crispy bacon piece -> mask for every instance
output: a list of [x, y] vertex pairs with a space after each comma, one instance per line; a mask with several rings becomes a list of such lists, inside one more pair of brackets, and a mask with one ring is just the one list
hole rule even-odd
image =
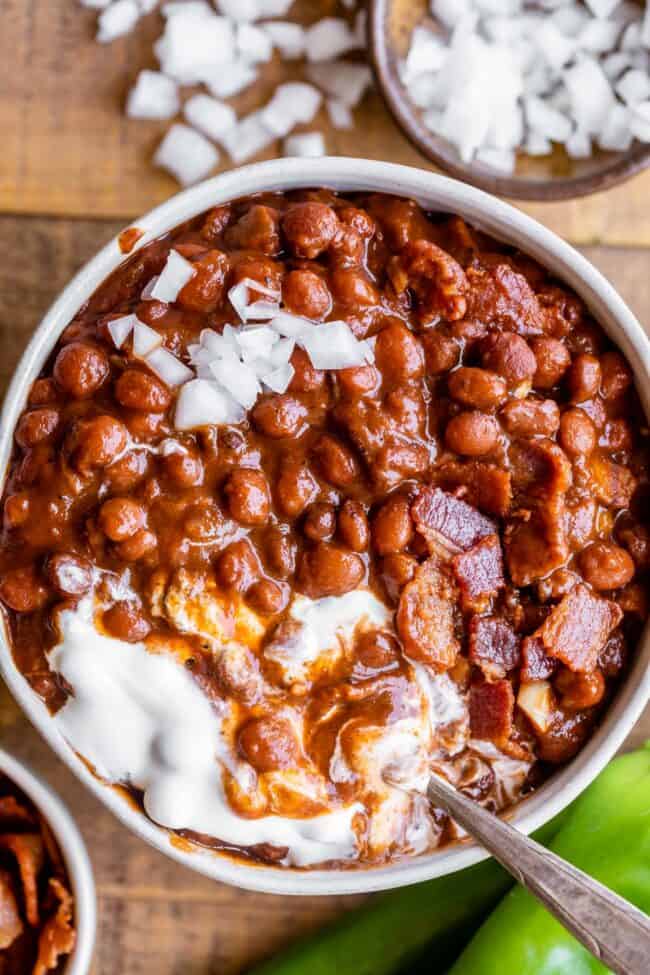
[[25, 825], [34, 825], [36, 821], [29, 809], [21, 803], [12, 795], [0, 796], [0, 828], [4, 829], [18, 824]]
[[526, 586], [549, 575], [553, 571], [563, 566], [569, 557], [569, 551], [566, 535], [565, 505], [562, 495], [558, 495], [545, 504], [536, 506], [531, 510], [524, 513], [525, 517], [507, 527], [505, 533], [506, 560], [512, 581], [517, 586]]
[[[0, 869], [0, 952], [9, 947], [23, 933], [23, 923], [20, 916], [19, 909], [11, 876], [9, 872]], [[3, 971], [1, 956], [0, 958], [0, 971]]]
[[485, 682], [473, 685], [470, 690], [469, 705], [471, 734], [473, 738], [490, 740], [498, 743], [509, 738], [513, 727], [514, 694], [512, 684], [507, 680], [499, 680], [492, 682]]
[[417, 299], [418, 314], [421, 324], [427, 324], [441, 320], [455, 321], [464, 318], [467, 310], [468, 281], [464, 270], [452, 256], [429, 240], [420, 239], [409, 242], [400, 254], [389, 262], [388, 271], [391, 282], [398, 294], [409, 287]]
[[470, 286], [468, 301], [467, 318], [474, 318], [486, 323], [499, 325], [512, 330], [523, 336], [538, 335], [544, 332], [546, 323], [544, 314], [536, 296], [526, 278], [505, 261], [492, 260], [492, 267], [485, 264], [469, 267], [466, 273]]
[[541, 639], [535, 636], [529, 636], [522, 641], [521, 650], [522, 663], [520, 673], [520, 679], [523, 684], [546, 679], [553, 675], [559, 665], [557, 660], [547, 654]]
[[483, 609], [491, 596], [495, 595], [505, 584], [503, 572], [503, 557], [500, 541], [498, 535], [489, 535], [466, 552], [459, 554], [452, 560], [452, 564], [461, 595], [462, 606], [465, 611], [479, 611]]
[[520, 656], [520, 638], [503, 618], [472, 616], [469, 626], [469, 660], [481, 668], [485, 676], [491, 679], [503, 678], [518, 665]]
[[539, 637], [549, 655], [558, 659], [571, 670], [577, 672], [590, 672], [596, 667], [599, 654], [613, 629], [620, 623], [623, 613], [616, 603], [595, 595], [582, 583], [572, 589], [552, 611], [534, 636]]
[[590, 458], [589, 465], [592, 486], [596, 497], [601, 503], [616, 509], [623, 509], [629, 507], [638, 482], [631, 470], [597, 454]]
[[459, 644], [455, 632], [454, 607], [457, 595], [450, 579], [433, 557], [420, 565], [412, 581], [405, 586], [402, 592], [397, 612], [396, 623], [398, 634], [403, 644], [406, 654], [414, 660], [425, 663], [440, 671], [444, 671], [453, 666], [459, 649]]
[[511, 473], [495, 465], [479, 461], [452, 461], [439, 465], [435, 473], [436, 478], [443, 489], [462, 487], [464, 501], [488, 515], [503, 517], [507, 515], [511, 505], [512, 496]]
[[38, 949], [38, 956], [33, 971], [33, 975], [45, 975], [49, 971], [56, 968], [60, 957], [70, 953], [75, 946], [76, 934], [72, 924], [73, 918], [72, 908], [73, 900], [70, 893], [60, 880], [52, 876], [49, 881], [49, 889], [58, 903], [55, 913], [50, 916], [43, 926], [39, 936]]
[[411, 508], [411, 514], [417, 528], [434, 550], [438, 545], [458, 551], [467, 551], [484, 538], [497, 533], [497, 526], [495, 522], [479, 512], [472, 506], [439, 488], [428, 485], [421, 489]]
[[30, 925], [35, 926], [39, 923], [38, 888], [38, 877], [44, 861], [44, 849], [41, 837], [35, 834], [0, 834], [0, 847], [9, 850], [15, 857], [18, 865], [24, 896], [26, 917]]
[[557, 495], [566, 493], [572, 482], [572, 468], [567, 456], [559, 445], [547, 438], [514, 441], [509, 448], [509, 459], [511, 468], [513, 489], [519, 498], [551, 500]]

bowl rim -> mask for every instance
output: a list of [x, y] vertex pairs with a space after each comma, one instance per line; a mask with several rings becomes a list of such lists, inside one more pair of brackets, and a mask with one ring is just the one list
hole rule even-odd
[[447, 150], [443, 140], [425, 127], [418, 109], [406, 94], [395, 67], [395, 56], [388, 41], [386, 24], [392, 0], [370, 0], [367, 27], [367, 48], [377, 86], [395, 122], [414, 147], [426, 158], [453, 177], [467, 182], [489, 193], [516, 199], [540, 202], [554, 202], [573, 199], [604, 191], [625, 181], [650, 166], [650, 146], [635, 141], [627, 151], [606, 154], [602, 167], [584, 175], [561, 177], [547, 180], [505, 175], [481, 163], [464, 164], [456, 155], [452, 147]]
[[92, 962], [97, 926], [97, 909], [96, 892], [92, 867], [84, 841], [78, 826], [58, 794], [27, 765], [0, 747], [0, 773], [4, 774], [26, 794], [49, 825], [62, 853], [74, 897], [74, 910], [76, 934], [75, 946], [63, 971], [64, 975], [86, 975]]
[[[277, 159], [232, 170], [181, 192], [130, 225], [145, 231], [131, 253], [188, 219], [220, 203], [259, 192], [324, 186], [345, 192], [366, 191], [412, 197], [429, 209], [456, 213], [496, 237], [520, 247], [576, 291], [631, 363], [646, 416], [650, 416], [650, 342], [633, 314], [604, 276], [570, 245], [523, 212], [468, 185], [431, 172], [395, 164], [343, 157], [323, 157], [315, 159]], [[349, 894], [389, 889], [452, 873], [487, 858], [488, 854], [473, 844], [466, 843], [382, 867], [305, 870], [275, 867], [239, 860], [211, 850], [172, 842], [170, 833], [147, 819], [119, 790], [98, 780], [62, 737], [45, 706], [15, 666], [3, 620], [0, 626], [0, 671], [18, 704], [63, 762], [131, 830], [166, 855], [215, 880], [254, 891], [287, 895]], [[577, 756], [514, 810], [510, 820], [527, 834], [551, 819], [584, 789], [618, 750], [650, 697], [650, 632], [647, 627], [638, 646], [636, 659], [597, 730]], [[73, 277], [42, 319], [19, 362], [4, 400], [0, 425], [0, 485], [4, 480], [12, 449], [14, 427], [32, 383], [63, 330], [80, 307], [110, 273], [127, 258], [115, 237]]]

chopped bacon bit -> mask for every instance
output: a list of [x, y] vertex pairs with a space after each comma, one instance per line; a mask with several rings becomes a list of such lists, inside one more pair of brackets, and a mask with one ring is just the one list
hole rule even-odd
[[472, 616], [469, 626], [469, 660], [481, 668], [485, 676], [492, 679], [502, 678], [519, 664], [520, 653], [520, 638], [506, 621], [497, 617], [488, 617]]
[[144, 230], [137, 227], [129, 227], [122, 231], [118, 236], [118, 245], [122, 254], [129, 254], [137, 242], [144, 234]]
[[603, 504], [616, 509], [624, 509], [629, 507], [637, 485], [637, 480], [631, 471], [627, 468], [599, 455], [593, 455], [589, 462], [592, 485], [596, 498]]
[[9, 850], [15, 857], [18, 864], [24, 896], [26, 917], [30, 925], [35, 926], [39, 923], [38, 888], [38, 876], [44, 861], [44, 850], [41, 836], [34, 834], [0, 834], [0, 847]]
[[467, 611], [479, 611], [485, 608], [486, 602], [505, 585], [503, 570], [503, 557], [500, 541], [498, 535], [489, 535], [468, 551], [458, 555], [451, 561], [460, 590], [463, 609]]
[[[11, 875], [6, 871], [0, 869], [0, 952], [10, 947], [13, 942], [23, 933], [23, 925], [20, 915]], [[4, 971], [3, 965], [0, 957], [0, 971]]]
[[501, 325], [525, 336], [542, 334], [545, 329], [545, 318], [536, 296], [526, 278], [504, 260], [498, 261], [494, 259], [492, 266], [478, 265], [470, 267], [466, 272], [470, 285], [467, 318], [475, 318], [485, 323]]
[[437, 487], [425, 486], [420, 491], [411, 508], [411, 514], [418, 530], [431, 546], [441, 545], [459, 551], [466, 551], [486, 536], [496, 534], [497, 528], [495, 522], [483, 515], [470, 505]]
[[584, 584], [579, 584], [554, 608], [535, 635], [541, 639], [546, 651], [566, 665], [571, 671], [588, 672], [596, 667], [599, 653], [613, 630], [621, 620], [623, 613], [617, 604], [595, 595]]
[[56, 911], [45, 923], [40, 933], [38, 945], [38, 956], [33, 971], [33, 975], [44, 975], [56, 967], [61, 956], [72, 952], [76, 939], [76, 933], [72, 925], [72, 909], [73, 899], [67, 888], [55, 877], [51, 877], [49, 881], [50, 890], [59, 902]]
[[526, 586], [548, 575], [565, 564], [569, 556], [569, 551], [566, 536], [565, 510], [563, 497], [559, 494], [545, 505], [538, 506], [526, 513], [526, 518], [507, 527], [505, 533], [505, 543], [507, 564], [513, 583], [517, 586]]
[[11, 825], [22, 824], [31, 825], [35, 825], [35, 819], [27, 807], [21, 803], [12, 795], [0, 796], [0, 824], [2, 828], [6, 828]]
[[548, 655], [540, 638], [533, 636], [524, 638], [521, 645], [522, 664], [520, 672], [520, 681], [526, 683], [544, 680], [552, 676], [559, 665], [557, 660]]
[[573, 475], [571, 465], [566, 455], [560, 446], [547, 438], [520, 440], [510, 444], [509, 457], [512, 474], [513, 487], [517, 495], [529, 498], [553, 499], [559, 494], [564, 494], [572, 484]]
[[511, 476], [509, 472], [495, 465], [478, 461], [450, 461], [439, 466], [436, 472], [436, 479], [445, 490], [461, 486], [464, 490], [463, 499], [468, 503], [488, 515], [504, 517], [508, 514], [512, 499]]
[[401, 595], [396, 618], [397, 630], [407, 655], [413, 659], [427, 664], [443, 672], [453, 666], [460, 646], [455, 633], [454, 605], [456, 601], [453, 583], [432, 557], [419, 567], [412, 581], [405, 586]]
[[469, 703], [471, 736], [475, 738], [500, 742], [509, 738], [513, 725], [514, 694], [512, 684], [507, 680], [498, 680], [494, 682], [485, 682], [471, 686]]

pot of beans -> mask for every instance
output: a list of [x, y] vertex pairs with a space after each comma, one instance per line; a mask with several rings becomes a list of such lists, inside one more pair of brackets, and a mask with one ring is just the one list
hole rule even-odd
[[112, 242], [74, 279], [36, 330], [7, 395], [2, 422], [3, 526], [0, 541], [1, 667], [10, 690], [62, 759], [126, 825], [172, 858], [221, 881], [275, 893], [340, 893], [388, 888], [457, 870], [486, 855], [424, 797], [428, 777], [434, 770], [494, 813], [505, 813], [527, 832], [549, 820], [586, 786], [618, 748], [646, 703], [650, 682], [645, 627], [650, 559], [648, 401], [650, 354], [641, 326], [604, 278], [579, 254], [529, 217], [473, 188], [427, 172], [361, 159], [316, 159], [262, 163], [218, 177], [176, 196]]

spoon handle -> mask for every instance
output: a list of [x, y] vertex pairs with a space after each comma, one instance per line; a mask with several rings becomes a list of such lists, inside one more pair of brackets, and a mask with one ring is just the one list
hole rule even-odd
[[446, 811], [471, 835], [475, 838], [527, 889], [598, 959], [618, 975], [648, 975], [650, 963], [650, 918], [634, 906], [587, 875], [458, 792], [437, 776], [432, 776], [428, 786], [428, 797], [432, 804]]

